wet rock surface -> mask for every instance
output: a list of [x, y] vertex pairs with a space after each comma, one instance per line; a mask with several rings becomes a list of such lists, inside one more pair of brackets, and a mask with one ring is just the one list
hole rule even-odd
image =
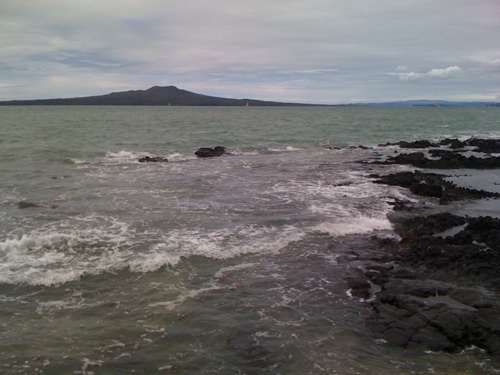
[[[491, 354], [500, 355], [500, 307], [498, 296], [500, 289], [500, 280], [498, 272], [500, 268], [500, 220], [488, 217], [466, 218], [445, 213], [424, 217], [418, 216], [395, 223], [395, 228], [402, 240], [379, 244], [385, 252], [384, 264], [392, 263], [393, 267], [368, 267], [363, 276], [380, 289], [372, 302], [372, 312], [367, 324], [388, 343], [406, 347], [419, 344], [431, 350], [454, 352], [472, 345], [485, 349]], [[465, 228], [455, 235], [443, 238], [435, 233], [457, 225]]]
[[[500, 141], [495, 139], [476, 139], [472, 138], [465, 141], [461, 141], [457, 139], [446, 139], [436, 143], [425, 140], [410, 142], [403, 141], [395, 143], [389, 143], [380, 146], [398, 146], [402, 149], [427, 149], [428, 155], [422, 151], [409, 153], [400, 153], [395, 156], [390, 157], [385, 161], [376, 163], [383, 164], [395, 164], [412, 165], [419, 168], [446, 169], [466, 168], [481, 169], [500, 168], [500, 156], [492, 155], [500, 152]], [[466, 155], [465, 153], [471, 153], [477, 155]]]
[[168, 162], [168, 159], [166, 158], [161, 157], [157, 156], [158, 157], [152, 157], [146, 156], [144, 157], [139, 159], [138, 161], [142, 163], [147, 162]]
[[[446, 206], [436, 205], [430, 214], [407, 202], [397, 199], [394, 204], [395, 211], [389, 216], [399, 239], [375, 238], [377, 250], [357, 257], [364, 262], [346, 282], [352, 296], [364, 299], [371, 307], [371, 314], [367, 321], [370, 328], [386, 343], [406, 347], [421, 347], [427, 350], [455, 352], [474, 345], [497, 357], [500, 352], [500, 219], [488, 216], [470, 217], [445, 211]], [[498, 198], [499, 194], [486, 191], [458, 187], [445, 179], [445, 175], [424, 172], [417, 170], [390, 174], [385, 176], [371, 175], [376, 183], [405, 187], [418, 196], [437, 198], [435, 202], [441, 204], [460, 200]], [[426, 141], [397, 143], [401, 148], [424, 148], [445, 146], [455, 149], [468, 147], [476, 152], [499, 152], [500, 140], [471, 140], [463, 141], [447, 139], [436, 144]], [[441, 157], [440, 168], [457, 168], [457, 159]], [[418, 167], [422, 156], [410, 156], [417, 162], [409, 163]], [[486, 164], [481, 163], [476, 168], [484, 168]], [[445, 155], [455, 152], [449, 149]]]
[[413, 194], [421, 196], [439, 198], [439, 202], [442, 204], [453, 201], [468, 199], [476, 199], [500, 197], [500, 193], [490, 192], [468, 188], [460, 187], [446, 180], [447, 175], [433, 173], [423, 172], [417, 170], [412, 172], [408, 171], [399, 172], [383, 176], [375, 175], [370, 176], [376, 178], [375, 183], [404, 187], [410, 190]]
[[500, 140], [496, 139], [485, 139], [471, 138], [464, 141], [456, 139], [445, 138], [439, 142], [431, 142], [427, 140], [419, 140], [411, 142], [403, 141], [392, 143], [388, 143], [379, 146], [398, 146], [402, 148], [426, 148], [448, 146], [453, 149], [465, 149], [470, 147], [472, 151], [484, 153], [500, 153]]
[[221, 146], [217, 146], [213, 148], [202, 148], [198, 149], [195, 153], [196, 156], [200, 158], [214, 157], [221, 156], [225, 154], [226, 154], [226, 148]]

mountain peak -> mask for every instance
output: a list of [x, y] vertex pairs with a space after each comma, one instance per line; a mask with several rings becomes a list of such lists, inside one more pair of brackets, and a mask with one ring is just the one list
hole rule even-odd
[[176, 87], [177, 86], [154, 86], [144, 91], [147, 92], [155, 92], [162, 91], [175, 92], [182, 91]]

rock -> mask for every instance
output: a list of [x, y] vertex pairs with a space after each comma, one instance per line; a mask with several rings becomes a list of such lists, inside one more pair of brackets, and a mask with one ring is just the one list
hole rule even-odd
[[221, 146], [217, 146], [214, 148], [202, 148], [198, 149], [195, 153], [196, 156], [201, 158], [212, 157], [221, 156], [225, 154], [226, 154], [226, 148]]
[[17, 204], [19, 209], [33, 208], [37, 207], [41, 207], [41, 205], [40, 204], [28, 201], [20, 201], [22, 202], [18, 202], [18, 204]]
[[448, 229], [464, 225], [467, 221], [465, 218], [445, 212], [426, 216], [418, 216], [400, 221], [395, 224], [396, 231], [404, 238], [414, 238], [417, 236], [431, 235], [442, 232]]
[[158, 157], [152, 157], [146, 156], [144, 157], [139, 159], [139, 162], [143, 163], [144, 162], [168, 162], [168, 159], [166, 158], [161, 157], [157, 156]]
[[470, 139], [465, 142], [467, 145], [476, 147], [475, 152], [492, 153], [500, 153], [500, 140], [496, 139]]
[[440, 144], [438, 145], [446, 145], [453, 149], [465, 148], [465, 143], [457, 139], [451, 139], [447, 138], [438, 143]]
[[435, 146], [435, 145], [427, 140], [419, 140], [412, 142], [408, 142], [402, 141], [398, 143], [399, 146], [403, 148], [427, 148]]
[[434, 156], [439, 156], [439, 159], [429, 159], [421, 152], [405, 154], [399, 154], [393, 157], [389, 157], [386, 163], [393, 164], [397, 164], [412, 165], [419, 168], [448, 169], [459, 169], [463, 168], [478, 169], [489, 169], [500, 168], [500, 157], [496, 156], [486, 157], [480, 157], [472, 156], [468, 157], [456, 152], [441, 150], [434, 150], [430, 153]]
[[[394, 212], [388, 216], [401, 241], [390, 246], [379, 241], [378, 248], [387, 254], [387, 258], [379, 264], [364, 264], [364, 275], [371, 283], [374, 297], [370, 301], [372, 312], [366, 323], [388, 343], [408, 348], [416, 346], [438, 351], [456, 352], [473, 345], [483, 349], [494, 356], [500, 354], [500, 301], [498, 297], [500, 286], [500, 219], [491, 217], [468, 217], [450, 213], [437, 206], [412, 204], [395, 200], [394, 208], [404, 212]], [[500, 158], [496, 156], [469, 156], [470, 152], [485, 153], [500, 153], [500, 140], [486, 140], [472, 139], [465, 141], [446, 139], [437, 144], [422, 141], [396, 143], [403, 148], [433, 148], [428, 151], [432, 158], [421, 152], [397, 154], [384, 164], [409, 164], [421, 168], [500, 168]], [[417, 171], [394, 173], [386, 176], [370, 175], [379, 183], [407, 188], [416, 195], [438, 198], [440, 204], [458, 200], [479, 199], [489, 197], [500, 197], [498, 193], [459, 187], [446, 179], [447, 175]], [[363, 291], [363, 281], [356, 278], [347, 283]], [[460, 154], [467, 149], [468, 155]]]
[[58, 207], [58, 205], [54, 204], [50, 205], [43, 203], [39, 203], [28, 201], [19, 201], [17, 205], [19, 209], [35, 208], [48, 207], [54, 209]]
[[454, 184], [444, 179], [449, 176], [439, 174], [416, 171], [412, 172], [399, 172], [383, 176], [373, 182], [395, 186], [399, 186], [410, 189], [411, 192], [417, 195], [439, 198], [441, 205], [451, 201], [469, 199], [478, 199], [492, 197], [500, 197], [499, 193], [490, 192], [467, 188], [458, 187]]
[[350, 272], [348, 278], [347, 276], [345, 280], [352, 296], [359, 298], [366, 299], [370, 298], [370, 291], [371, 285], [365, 276], [362, 269], [358, 268], [353, 268]]
[[[466, 156], [460, 153], [465, 150], [466, 147], [470, 148], [474, 147], [471, 151], [485, 154], [500, 153], [500, 140], [492, 139], [470, 139], [463, 142], [456, 139], [445, 139], [440, 142], [435, 144], [425, 140], [420, 141], [408, 142], [403, 141], [395, 143], [389, 143], [379, 146], [392, 146], [396, 145], [402, 148], [411, 149], [428, 149], [432, 147], [428, 152], [435, 158], [429, 159], [423, 152], [403, 153], [390, 157], [384, 162], [375, 161], [374, 164], [397, 164], [412, 165], [419, 168], [447, 169], [454, 168], [487, 169], [500, 168], [500, 156], [496, 156], [486, 155], [482, 157], [470, 156]], [[449, 148], [443, 149], [439, 148], [442, 146]]]
[[410, 191], [415, 194], [418, 195], [438, 198], [442, 198], [444, 190], [442, 186], [436, 184], [418, 183], [420, 184], [415, 184], [410, 187]]
[[453, 351], [456, 347], [453, 343], [450, 342], [446, 336], [434, 329], [428, 327], [423, 329], [422, 329], [416, 334], [412, 335], [411, 341], [425, 346], [434, 351], [445, 351], [449, 352]]

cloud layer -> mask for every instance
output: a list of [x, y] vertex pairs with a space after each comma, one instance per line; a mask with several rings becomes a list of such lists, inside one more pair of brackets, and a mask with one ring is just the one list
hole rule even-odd
[[154, 85], [175, 85], [192, 91], [220, 96], [323, 103], [340, 103], [405, 99], [495, 100], [500, 94], [500, 21], [500, 3], [496, 0], [469, 1], [465, 0], [406, 0], [402, 1], [338, 0], [285, 1], [201, 0], [174, 1], [170, 0], [90, 0], [75, 2], [60, 0], [26, 2], [3, 0], [0, 6], [0, 100], [94, 95], [130, 89], [144, 89]]

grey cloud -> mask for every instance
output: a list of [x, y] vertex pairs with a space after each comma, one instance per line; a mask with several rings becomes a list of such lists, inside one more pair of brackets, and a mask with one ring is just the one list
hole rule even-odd
[[435, 68], [430, 70], [425, 73], [406, 72], [388, 73], [390, 75], [396, 76], [402, 81], [411, 81], [425, 79], [433, 79], [446, 80], [456, 78], [461, 76], [466, 73], [463, 69], [456, 65], [454, 66], [450, 66], [446, 68]]
[[[464, 0], [409, 0], [395, 2], [391, 0], [324, 0], [273, 2], [258, 0], [247, 2], [240, 0], [190, 0], [181, 2], [169, 0], [127, 1], [116, 0], [76, 2], [57, 0], [27, 3], [16, 0], [3, 0], [0, 13], [1, 36], [0, 99], [31, 97], [38, 91], [53, 96], [98, 94], [109, 90], [146, 88], [150, 85], [175, 84], [190, 90], [232, 97], [247, 96], [277, 100], [296, 98], [324, 103], [363, 100], [371, 101], [398, 98], [430, 97], [437, 93], [445, 99], [460, 91], [464, 98], [481, 95], [496, 98], [500, 85], [498, 74], [500, 56], [498, 46], [500, 2], [487, 0], [479, 2]], [[433, 82], [433, 88], [408, 89], [408, 82]], [[100, 83], [95, 91], [80, 79]], [[9, 74], [8, 68], [24, 69], [24, 74]], [[460, 82], [464, 85], [460, 90], [448, 88]], [[19, 90], [3, 90], [16, 85]]]

